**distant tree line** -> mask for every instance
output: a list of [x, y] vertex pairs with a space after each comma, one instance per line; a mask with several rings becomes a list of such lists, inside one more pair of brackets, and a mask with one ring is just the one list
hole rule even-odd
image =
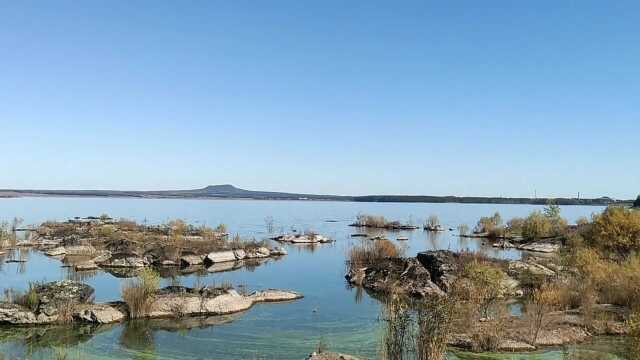
[[[560, 198], [551, 199], [547, 198], [517, 198], [495, 197], [468, 197], [446, 196], [422, 196], [400, 195], [372, 195], [370, 196], [362, 196], [354, 197], [352, 201], [363, 202], [414, 202], [437, 203], [472, 203], [495, 204], [521, 204], [546, 205], [551, 201], [558, 205], [592, 205], [603, 206], [615, 204], [623, 205], [624, 204], [630, 205], [632, 200], [616, 200], [608, 197], [604, 197], [592, 199]], [[640, 201], [636, 200], [637, 206], [640, 206]]]

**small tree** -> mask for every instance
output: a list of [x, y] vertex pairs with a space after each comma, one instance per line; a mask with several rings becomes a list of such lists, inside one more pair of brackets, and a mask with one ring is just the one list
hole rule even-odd
[[527, 315], [530, 326], [530, 343], [535, 346], [540, 331], [545, 325], [545, 316], [550, 312], [558, 308], [561, 302], [561, 291], [558, 286], [550, 284], [544, 284], [541, 288], [534, 290], [531, 297], [531, 301], [528, 305], [527, 310]]
[[634, 208], [640, 208], [640, 196], [639, 194], [633, 205]]

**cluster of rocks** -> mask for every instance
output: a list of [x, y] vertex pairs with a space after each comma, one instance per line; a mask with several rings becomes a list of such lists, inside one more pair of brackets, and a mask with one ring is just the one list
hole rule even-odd
[[[183, 251], [180, 257], [178, 250], [168, 247], [158, 247], [141, 254], [134, 249], [122, 249], [114, 248], [115, 252], [108, 250], [97, 250], [89, 245], [72, 245], [70, 246], [56, 246], [45, 251], [46, 255], [61, 259], [73, 259], [72, 264], [76, 271], [95, 270], [99, 268], [111, 269], [126, 268], [142, 268], [147, 266], [170, 267], [184, 267], [203, 266], [209, 268], [223, 263], [233, 265], [229, 268], [237, 268], [243, 266], [242, 261], [262, 259], [287, 255], [286, 250], [280, 247], [270, 248], [264, 246], [250, 247], [243, 249], [217, 251], [201, 254]], [[212, 272], [219, 271], [212, 268]]]
[[[117, 302], [98, 304], [92, 303], [93, 288], [88, 285], [73, 281], [60, 281], [40, 285], [34, 289], [37, 301], [33, 308], [10, 302], [0, 302], [0, 325], [6, 324], [13, 325], [41, 325], [72, 321], [83, 323], [104, 324], [118, 322], [128, 318], [129, 311], [127, 305], [122, 302]], [[302, 294], [295, 292], [272, 289], [254, 292], [248, 295], [244, 295], [231, 288], [206, 288], [198, 289], [174, 286], [165, 288], [158, 291], [151, 300], [150, 309], [143, 317], [150, 318], [177, 318], [191, 316], [232, 314], [244, 311], [258, 303], [291, 301], [303, 298]]]
[[515, 248], [531, 252], [550, 253], [555, 253], [559, 251], [561, 246], [558, 242], [541, 241], [529, 243], [519, 244], [507, 240], [503, 240], [492, 244], [493, 247], [502, 248]]
[[271, 239], [279, 242], [295, 244], [308, 244], [329, 243], [334, 242], [334, 240], [319, 234], [313, 233], [307, 233], [303, 234], [297, 233], [292, 234], [284, 234], [273, 237]]
[[[374, 292], [386, 292], [391, 289], [416, 297], [422, 297], [430, 295], [444, 295], [450, 290], [457, 277], [460, 254], [445, 250], [436, 250], [418, 253], [415, 258], [388, 258], [371, 265], [362, 267], [356, 266], [349, 266], [348, 271], [345, 277], [350, 284], [363, 287]], [[506, 275], [502, 282], [502, 293], [506, 296], [520, 296], [524, 293], [520, 288], [519, 279], [524, 275], [530, 275], [553, 277], [561, 269], [557, 268], [551, 263], [543, 265], [544, 259], [534, 257], [530, 257], [523, 260], [511, 261], [495, 261], [506, 270]]]

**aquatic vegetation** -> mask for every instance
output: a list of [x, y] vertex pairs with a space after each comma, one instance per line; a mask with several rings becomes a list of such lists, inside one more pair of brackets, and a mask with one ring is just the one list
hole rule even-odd
[[367, 242], [361, 244], [353, 247], [349, 251], [348, 258], [349, 266], [354, 268], [359, 267], [363, 267], [380, 262], [384, 259], [400, 257], [401, 252], [400, 248], [389, 240], [383, 239], [384, 240], [379, 240]]
[[349, 226], [360, 227], [364, 227], [384, 229], [391, 230], [413, 230], [418, 228], [414, 225], [408, 224], [404, 224], [399, 221], [389, 221], [382, 216], [377, 216], [362, 214], [357, 214], [356, 221]]
[[127, 303], [129, 310], [129, 316], [132, 318], [138, 318], [143, 316], [148, 312], [153, 301], [153, 297], [159, 288], [160, 282], [160, 278], [158, 273], [151, 269], [145, 267], [140, 273], [136, 279], [128, 281], [122, 288], [122, 298]]
[[424, 225], [424, 229], [429, 230], [436, 231], [434, 230], [439, 230], [443, 227], [442, 226], [438, 217], [439, 216], [434, 215], [430, 215], [425, 221]]

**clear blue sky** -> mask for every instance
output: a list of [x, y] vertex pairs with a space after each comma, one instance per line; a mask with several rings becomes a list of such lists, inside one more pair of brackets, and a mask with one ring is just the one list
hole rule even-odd
[[532, 196], [535, 188], [539, 196], [594, 196], [635, 197], [640, 190], [640, 3], [636, 1], [297, 1], [3, 1], [0, 6], [0, 150], [3, 155], [0, 188], [117, 189], [179, 189], [226, 183], [250, 189], [342, 194], [403, 194]]

